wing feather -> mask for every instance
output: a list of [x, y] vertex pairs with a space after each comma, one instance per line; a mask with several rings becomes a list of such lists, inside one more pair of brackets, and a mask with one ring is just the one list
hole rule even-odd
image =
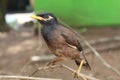
[[75, 49], [78, 49], [79, 51], [83, 51], [81, 46], [76, 36], [72, 33], [69, 35], [68, 35], [64, 33], [60, 34], [63, 36], [65, 40], [68, 45], [69, 46]]

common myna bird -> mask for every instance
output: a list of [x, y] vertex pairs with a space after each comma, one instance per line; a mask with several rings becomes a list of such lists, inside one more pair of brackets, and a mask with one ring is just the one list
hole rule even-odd
[[60, 24], [57, 19], [53, 14], [49, 13], [43, 13], [39, 14], [31, 16], [33, 18], [39, 21], [42, 26], [41, 31], [41, 33], [46, 43], [49, 48], [57, 57], [51, 62], [49, 63], [51, 64], [55, 64], [55, 63], [63, 60], [67, 58], [69, 58], [73, 60], [75, 60], [76, 64], [79, 66], [77, 71], [75, 72], [78, 73], [79, 73], [81, 69], [82, 66], [84, 66], [89, 69], [91, 69], [86, 58], [85, 57], [83, 53], [83, 50], [78, 40], [78, 38], [74, 32], [68, 28]]

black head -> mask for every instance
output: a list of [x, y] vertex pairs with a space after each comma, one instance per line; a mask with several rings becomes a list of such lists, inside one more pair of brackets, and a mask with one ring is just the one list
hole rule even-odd
[[33, 18], [37, 20], [43, 25], [53, 25], [57, 23], [57, 19], [56, 18], [53, 14], [49, 13], [43, 13], [39, 14], [31, 16]]

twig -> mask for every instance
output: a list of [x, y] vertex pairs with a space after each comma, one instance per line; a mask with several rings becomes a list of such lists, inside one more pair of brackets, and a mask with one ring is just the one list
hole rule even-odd
[[106, 38], [102, 38], [95, 40], [87, 41], [90, 43], [88, 44], [94, 45], [95, 44], [108, 42], [113, 41], [120, 41], [120, 36], [113, 36], [115, 37]]
[[61, 24], [65, 25], [65, 26], [73, 31], [77, 36], [83, 40], [83, 41], [91, 50], [96, 56], [97, 58], [98, 56], [98, 58], [106, 67], [110, 69], [114, 72], [120, 77], [120, 72], [115, 68], [108, 64], [102, 57], [99, 53], [100, 52], [97, 52], [95, 48], [93, 48], [85, 38], [80, 34], [79, 34], [71, 28], [71, 27], [60, 20], [59, 20]]
[[[100, 52], [104, 51], [111, 50], [119, 49], [120, 48], [120, 44], [118, 43], [114, 44], [107, 44], [107, 46], [101, 46], [95, 47], [96, 50]], [[91, 51], [91, 50], [87, 48], [87, 49], [84, 50], [85, 54], [92, 52]]]
[[[61, 67], [66, 69], [74, 73], [77, 71], [63, 64], [59, 64], [61, 65], [56, 65], [43, 67], [38, 68], [34, 73], [40, 70], [49, 69], [50, 68], [54, 68]], [[86, 78], [89, 80], [100, 80], [93, 77], [91, 77], [81, 73], [77, 74], [79, 75], [79, 77], [83, 79]]]
[[[79, 73], [79, 77], [80, 76], [84, 78], [86, 78], [90, 80], [100, 80], [98, 79], [90, 76], [84, 75], [86, 74]], [[60, 66], [70, 71], [75, 73], [76, 71], [73, 69], [63, 64]]]
[[24, 76], [20, 76], [8, 75], [0, 75], [0, 79], [22, 79], [29, 80], [27, 79], [32, 80], [63, 80], [61, 79], [56, 79], [46, 78], [42, 78], [32, 77]]

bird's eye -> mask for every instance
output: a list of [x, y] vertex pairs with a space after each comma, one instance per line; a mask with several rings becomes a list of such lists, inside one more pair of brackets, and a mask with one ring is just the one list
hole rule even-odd
[[40, 16], [44, 18], [44, 15], [42, 15]]
[[49, 18], [49, 16], [44, 16], [44, 18]]
[[49, 17], [45, 15], [41, 15], [41, 17], [46, 18], [47, 18]]

